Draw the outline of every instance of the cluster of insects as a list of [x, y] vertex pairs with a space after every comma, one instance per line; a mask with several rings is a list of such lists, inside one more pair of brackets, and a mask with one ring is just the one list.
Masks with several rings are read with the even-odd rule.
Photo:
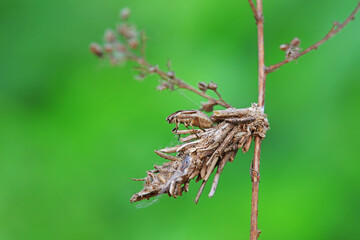
[[[266, 132], [269, 128], [269, 124], [266, 116], [255, 103], [249, 108], [238, 109], [230, 108], [223, 110], [214, 111], [211, 117], [200, 111], [196, 110], [192, 110], [178, 111], [170, 115], [166, 120], [170, 123], [175, 124], [172, 133], [179, 136], [180, 144], [175, 146], [159, 150], [155, 150], [155, 153], [168, 161], [161, 165], [154, 165], [154, 169], [147, 172], [147, 177], [140, 179], [132, 179], [136, 181], [145, 181], [143, 190], [133, 195], [130, 202], [135, 202], [163, 194], [167, 194], [176, 198], [189, 190], [189, 183], [193, 178], [197, 182], [203, 180], [195, 201], [197, 203], [212, 172], [217, 168], [209, 195], [211, 198], [215, 193], [220, 176], [226, 163], [233, 161], [240, 148], [244, 153], [249, 150], [252, 140], [255, 136], [265, 137]], [[189, 129], [183, 130], [179, 130], [180, 123]]]

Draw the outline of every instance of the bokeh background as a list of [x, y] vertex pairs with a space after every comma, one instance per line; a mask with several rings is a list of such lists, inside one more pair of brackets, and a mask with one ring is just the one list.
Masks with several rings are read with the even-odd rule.
[[[256, 27], [247, 0], [211, 1], [206, 0], [158, 1], [138, 0], [71, 1], [19, 0], [1, 0], [0, 7], [0, 240], [138, 239], [248, 239], [250, 226], [251, 184], [249, 170], [253, 149], [247, 155], [239, 154], [234, 162], [225, 166], [215, 198], [207, 199], [208, 185], [198, 205], [192, 202], [201, 183], [192, 183], [187, 194], [177, 199], [171, 199], [165, 196], [151, 206], [144, 207], [129, 203], [130, 196], [142, 188], [140, 182], [132, 182], [129, 178], [145, 176], [145, 171], [162, 161], [152, 150], [176, 144], [176, 140], [170, 132], [173, 127], [166, 123], [165, 117], [176, 110], [197, 108], [202, 99], [187, 92], [155, 92], [158, 78], [151, 77], [142, 82], [135, 81], [131, 65], [112, 67], [107, 61], [97, 59], [89, 53], [89, 43], [93, 41], [102, 42], [105, 29], [114, 27], [119, 20], [117, 11], [126, 5], [132, 9], [131, 19], [150, 36], [147, 54], [150, 62], [164, 67], [168, 58], [172, 60], [174, 69], [178, 76], [195, 86], [198, 81], [215, 81], [226, 100], [237, 107], [246, 107], [257, 100], [257, 52]], [[360, 224], [359, 156], [360, 52], [360, 15], [342, 32], [313, 52], [269, 75], [267, 80], [266, 109], [272, 127], [262, 145], [259, 213], [259, 227], [262, 231], [261, 239], [359, 239], [356, 231]], [[306, 47], [323, 37], [330, 28], [333, 21], [343, 21], [357, 5], [355, 0], [332, 1], [318, 0], [277, 1], [264, 2], [266, 63], [270, 65], [283, 59], [284, 55], [278, 48], [280, 44], [288, 42], [297, 36], [302, 40], [301, 47]]]

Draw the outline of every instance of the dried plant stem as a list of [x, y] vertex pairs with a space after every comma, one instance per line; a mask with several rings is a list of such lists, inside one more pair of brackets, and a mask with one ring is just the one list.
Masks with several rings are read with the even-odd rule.
[[253, 167], [251, 172], [252, 186], [252, 192], [251, 213], [251, 227], [250, 240], [256, 240], [261, 232], [261, 231], [258, 230], [257, 218], [258, 220], [258, 199], [259, 187], [260, 175], [259, 171], [260, 165], [261, 140], [262, 139], [259, 136], [255, 137], [255, 150], [254, 157], [252, 165]]
[[350, 21], [354, 19], [357, 12], [359, 11], [360, 7], [360, 1], [357, 6], [351, 14], [347, 17], [345, 21], [341, 24], [337, 22], [333, 23], [333, 25], [330, 31], [326, 34], [324, 38], [319, 41], [306, 49], [295, 56], [293, 58], [284, 60], [276, 64], [270, 66], [266, 68], [266, 73], [268, 73], [272, 72], [277, 69], [283, 65], [292, 61], [300, 57], [313, 50], [318, 49], [319, 46], [332, 37], [344, 28]]
[[259, 17], [255, 6], [253, 2], [253, 0], [248, 0], [248, 1], [250, 5], [251, 9], [253, 12], [256, 22], [259, 20]]
[[232, 106], [226, 102], [222, 99], [220, 94], [216, 91], [216, 93], [219, 97], [219, 99], [218, 100], [195, 88], [188, 84], [182, 80], [174, 76], [169, 76], [167, 72], [162, 71], [158, 68], [153, 66], [146, 61], [145, 59], [134, 54], [129, 54], [129, 58], [139, 64], [139, 65], [144, 68], [142, 70], [147, 72], [148, 73], [153, 73], [158, 75], [163, 79], [170, 81], [174, 83], [174, 85], [178, 86], [179, 88], [186, 89], [197, 94], [202, 97], [214, 102], [215, 104], [220, 105], [224, 107], [229, 108]]
[[[258, 216], [258, 194], [259, 190], [260, 170], [260, 163], [261, 141], [261, 137], [256, 135], [255, 140], [255, 148], [254, 157], [252, 165], [251, 177], [252, 183], [252, 191], [251, 214], [251, 225], [250, 240], [256, 240], [260, 233], [257, 222]], [[256, 13], [258, 36], [258, 104], [261, 110], [264, 111], [265, 91], [266, 74], [265, 71], [264, 46], [264, 33], [263, 29], [264, 25], [263, 12], [263, 7], [262, 0], [258, 0], [256, 5], [257, 9]], [[253, 5], [253, 1], [249, 1], [251, 7]]]
[[[332, 37], [345, 27], [350, 21], [354, 19], [356, 14], [360, 8], [360, 2], [351, 14], [342, 24], [334, 23], [330, 31], [326, 34], [324, 38], [308, 48], [294, 56], [293, 58], [285, 60], [277, 64], [272, 65], [266, 68], [264, 57], [264, 52], [263, 11], [263, 7], [262, 0], [256, 0], [256, 10], [252, 0], [248, 0], [255, 17], [258, 31], [258, 105], [262, 111], [264, 111], [265, 99], [265, 91], [266, 75], [271, 72], [277, 69], [283, 65], [296, 59], [313, 50], [318, 48], [323, 43]], [[258, 198], [260, 175], [260, 163], [261, 141], [261, 137], [257, 136], [255, 138], [255, 143], [254, 158], [252, 164], [251, 175], [252, 183], [251, 226], [250, 240], [256, 240], [260, 233], [257, 222], [258, 216]]]

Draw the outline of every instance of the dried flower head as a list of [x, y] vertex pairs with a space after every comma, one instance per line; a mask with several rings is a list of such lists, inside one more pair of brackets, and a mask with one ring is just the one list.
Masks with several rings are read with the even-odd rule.
[[218, 86], [216, 83], [211, 82], [208, 84], [208, 88], [211, 90], [216, 91]]

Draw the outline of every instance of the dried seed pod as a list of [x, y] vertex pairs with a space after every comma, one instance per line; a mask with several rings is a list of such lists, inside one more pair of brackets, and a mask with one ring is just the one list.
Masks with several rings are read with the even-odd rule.
[[154, 73], [156, 73], [159, 69], [158, 65], [154, 66], [149, 67], [149, 72]]
[[135, 49], [139, 46], [139, 43], [137, 39], [130, 39], [129, 38], [128, 43], [130, 47], [130, 48]]
[[131, 39], [137, 39], [138, 35], [138, 33], [135, 27], [125, 23], [119, 25], [117, 25], [116, 29], [118, 33], [124, 37], [124, 38]]
[[290, 47], [290, 44], [284, 44], [280, 45], [280, 50], [285, 51]]
[[104, 53], [102, 48], [99, 44], [95, 43], [91, 43], [90, 46], [90, 51], [95, 55], [98, 57], [102, 57]]
[[169, 89], [170, 88], [168, 82], [162, 81], [161, 84], [156, 87], [156, 90], [161, 91], [166, 90], [164, 89]]
[[127, 20], [130, 14], [130, 9], [127, 7], [123, 8], [120, 12], [120, 18], [125, 21], [126, 20]]
[[116, 26], [116, 29], [117, 33], [125, 37], [126, 31], [127, 33], [128, 25], [126, 24], [120, 24]]
[[218, 86], [216, 83], [211, 82], [208, 84], [208, 88], [214, 91], [216, 91]]
[[113, 52], [113, 46], [110, 44], [105, 44], [104, 47], [105, 52], [109, 53]]
[[294, 38], [291, 42], [292, 47], [298, 47], [300, 43], [300, 39], [298, 38]]
[[198, 84], [198, 88], [203, 92], [205, 93], [208, 88], [208, 84], [207, 84], [203, 82], [199, 82]]
[[111, 29], [107, 29], [105, 32], [104, 38], [107, 43], [112, 43], [116, 41], [116, 37], [115, 32]]
[[173, 71], [169, 71], [167, 74], [168, 77], [172, 79], [176, 78], [175, 77], [175, 73]]

